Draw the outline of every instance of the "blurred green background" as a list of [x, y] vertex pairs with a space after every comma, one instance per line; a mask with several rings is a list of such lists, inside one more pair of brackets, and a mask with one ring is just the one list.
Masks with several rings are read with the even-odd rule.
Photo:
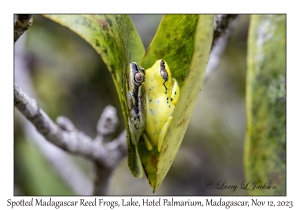
[[[238, 188], [244, 180], [243, 165], [244, 140], [246, 123], [245, 112], [245, 90], [246, 68], [247, 38], [249, 23], [249, 15], [241, 15], [238, 20], [217, 68], [206, 77], [188, 128], [176, 158], [160, 188], [154, 195], [246, 195], [246, 191]], [[25, 74], [29, 75], [31, 83], [36, 95], [36, 99], [44, 111], [54, 120], [61, 115], [68, 117], [77, 128], [93, 138], [96, 136], [96, 129], [97, 121], [104, 107], [110, 104], [117, 108], [120, 123], [116, 136], [124, 129], [124, 121], [117, 93], [110, 74], [100, 57], [93, 48], [76, 34], [64, 27], [39, 15], [34, 15], [32, 27], [26, 32], [24, 57], [26, 68]], [[73, 195], [74, 193], [47, 161], [37, 146], [29, 140], [24, 129], [24, 117], [15, 109], [14, 175], [15, 195]], [[125, 158], [114, 172], [109, 189], [109, 195], [153, 195], [152, 190], [146, 178], [138, 179], [133, 177], [130, 172]], [[155, 32], [163, 15], [130, 15], [143, 41], [146, 49], [155, 34]], [[87, 160], [71, 155], [75, 162], [87, 177], [92, 178], [92, 165]], [[238, 185], [234, 192], [230, 189], [207, 189], [207, 183], [212, 182], [216, 185], [219, 181], [229, 185]], [[17, 42], [15, 47], [16, 49], [22, 45]], [[15, 69], [15, 78], [20, 76]]]

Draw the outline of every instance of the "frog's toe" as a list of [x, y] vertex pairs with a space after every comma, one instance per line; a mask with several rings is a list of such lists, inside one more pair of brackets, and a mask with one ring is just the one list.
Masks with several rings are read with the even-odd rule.
[[165, 137], [167, 130], [172, 118], [172, 116], [170, 116], [165, 123], [162, 128], [160, 132], [157, 145], [159, 153], [161, 151], [162, 147]]
[[180, 89], [178, 83], [176, 79], [172, 78], [173, 82], [171, 97], [171, 103], [174, 105], [176, 105], [178, 101], [180, 93]]
[[142, 136], [148, 150], [149, 151], [151, 151], [153, 148], [145, 133], [143, 133]]

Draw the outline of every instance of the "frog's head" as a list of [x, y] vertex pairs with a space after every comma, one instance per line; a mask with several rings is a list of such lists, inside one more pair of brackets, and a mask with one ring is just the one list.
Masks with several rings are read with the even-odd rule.
[[129, 90], [133, 90], [134, 88], [139, 86], [143, 83], [145, 78], [144, 73], [145, 75], [144, 69], [136, 64], [135, 62], [131, 62], [127, 70], [127, 86]]
[[146, 69], [147, 76], [145, 77], [149, 78], [149, 77], [153, 78], [153, 79], [161, 84], [163, 84], [164, 88], [167, 89], [167, 87], [170, 87], [172, 83], [172, 79], [170, 70], [168, 64], [163, 60], [157, 60], [154, 65], [149, 69], [152, 71], [147, 71]]

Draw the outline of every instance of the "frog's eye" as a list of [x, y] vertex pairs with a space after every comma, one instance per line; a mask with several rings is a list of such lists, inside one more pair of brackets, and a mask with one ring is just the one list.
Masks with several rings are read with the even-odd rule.
[[134, 77], [135, 81], [135, 82], [140, 83], [142, 83], [144, 80], [144, 75], [138, 72], [139, 73], [136, 73]]
[[168, 73], [166, 71], [162, 71], [161, 69], [160, 73], [162, 78], [166, 81], [168, 80]]
[[162, 60], [161, 59], [160, 68], [160, 74], [162, 78], [163, 78], [165, 82], [168, 80], [168, 74], [166, 70], [164, 61]]

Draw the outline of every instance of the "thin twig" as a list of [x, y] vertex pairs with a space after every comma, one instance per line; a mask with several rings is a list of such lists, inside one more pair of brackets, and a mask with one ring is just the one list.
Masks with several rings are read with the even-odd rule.
[[32, 15], [30, 14], [17, 14], [16, 17], [16, 19], [14, 27], [14, 43], [18, 40], [21, 35], [30, 27], [33, 21]]
[[102, 113], [98, 121], [97, 126], [97, 136], [95, 140], [103, 141], [104, 142], [108, 142], [111, 135], [113, 135], [116, 131], [117, 127], [119, 123], [116, 109], [112, 106], [107, 106], [103, 112]]
[[[115, 132], [118, 124], [118, 120], [117, 113], [115, 108], [111, 106], [107, 106], [104, 110], [100, 117], [98, 121], [97, 128], [98, 134], [94, 141], [98, 144], [102, 144], [108, 141], [110, 136]], [[117, 161], [107, 159], [108, 162], [112, 161], [111, 164], [106, 163], [94, 162], [94, 175], [95, 173], [94, 182], [94, 186], [93, 195], [106, 195], [108, 191], [108, 187], [109, 185], [112, 172], [117, 165], [112, 165], [112, 163]], [[126, 146], [127, 148], [125, 130], [121, 135], [119, 139], [106, 143], [106, 148], [112, 151], [117, 150], [121, 152], [119, 157], [117, 157], [118, 159], [126, 156]]]
[[222, 55], [227, 45], [228, 41], [229, 38], [232, 32], [234, 27], [233, 27], [238, 17], [238, 15], [228, 14], [226, 15], [216, 15], [215, 19], [214, 30], [214, 35], [209, 60], [206, 71], [205, 81], [203, 82], [207, 82], [207, 80], [217, 67], [219, 64], [221, 55]]
[[216, 15], [215, 20], [214, 29], [214, 33], [212, 47], [213, 48], [216, 43], [216, 42], [219, 38], [223, 36], [227, 33], [228, 33], [228, 29], [230, 28], [232, 23], [238, 16], [237, 14], [228, 14], [224, 15]]

